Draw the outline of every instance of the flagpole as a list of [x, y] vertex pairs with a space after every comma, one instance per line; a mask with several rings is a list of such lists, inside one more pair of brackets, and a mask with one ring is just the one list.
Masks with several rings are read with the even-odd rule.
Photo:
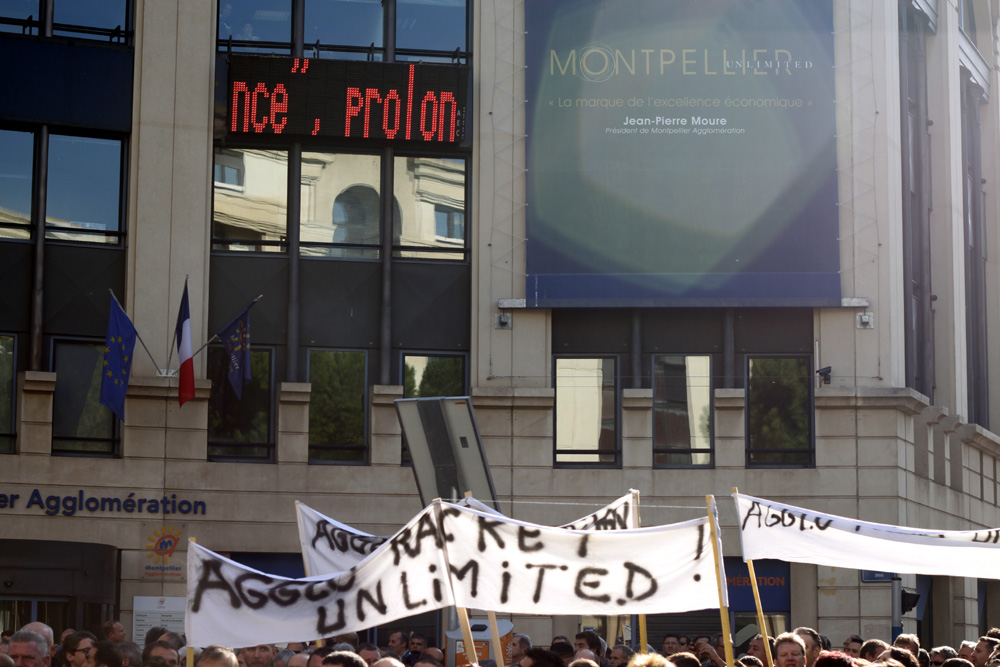
[[[767, 663], [766, 667], [769, 667], [774, 664], [768, 639], [768, 634], [762, 607], [753, 561], [751, 560], [745, 560], [747, 566], [756, 608], [759, 630], [762, 637], [764, 651], [767, 659]], [[739, 493], [738, 488], [734, 486], [732, 490], [734, 494]]]
[[[143, 348], [156, 368], [159, 373], [161, 368], [158, 364], [143, 340], [137, 329], [136, 330], [136, 335]], [[116, 303], [122, 310], [124, 313], [125, 309], [117, 298], [112, 289], [109, 288], [109, 292]]]
[[715, 563], [715, 569], [717, 574], [720, 617], [723, 635], [725, 656], [727, 667], [734, 667], [734, 655], [728, 611], [728, 607], [724, 603], [723, 587], [728, 583], [719, 578], [721, 555], [718, 550], [719, 544], [716, 529], [715, 515], [712, 510], [713, 496], [706, 495], [710, 533], [713, 555]]

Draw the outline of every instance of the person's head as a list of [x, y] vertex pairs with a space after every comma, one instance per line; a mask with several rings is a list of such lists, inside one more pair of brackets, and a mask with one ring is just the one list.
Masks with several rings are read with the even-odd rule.
[[600, 656], [601, 644], [599, 636], [593, 630], [587, 630], [576, 634], [574, 647], [579, 651], [581, 649], [588, 649], [593, 652], [596, 656]]
[[510, 663], [519, 663], [524, 656], [525, 652], [532, 647], [531, 637], [522, 633], [514, 633], [510, 644], [511, 658]]
[[275, 656], [275, 648], [273, 644], [263, 644], [254, 646], [246, 647], [242, 651], [247, 667], [271, 667]]
[[859, 658], [873, 663], [885, 650], [889, 648], [889, 644], [879, 639], [868, 639], [862, 646], [859, 652]]
[[69, 667], [84, 667], [87, 663], [90, 652], [96, 644], [96, 638], [92, 633], [84, 631], [79, 631], [68, 636], [63, 643], [63, 649], [66, 660]]
[[618, 644], [611, 649], [609, 657], [609, 660], [611, 667], [625, 667], [628, 663], [634, 653], [634, 651], [629, 647], [623, 644]]
[[147, 631], [144, 637], [144, 647], [156, 641], [163, 635], [170, 631], [166, 628], [161, 626], [154, 626]]
[[425, 652], [424, 651], [417, 659], [413, 666], [414, 667], [443, 667], [443, 663]]
[[330, 646], [323, 646], [314, 650], [311, 654], [306, 667], [320, 667], [324, 658], [334, 651]]
[[908, 650], [900, 647], [891, 646], [880, 655], [877, 660], [883, 662], [892, 660], [898, 663], [904, 667], [919, 667], [919, 663], [915, 655]]
[[749, 655], [745, 655], [737, 661], [745, 667], [764, 667], [763, 661], [754, 656]]
[[681, 648], [678, 635], [672, 633], [668, 633], [664, 635], [662, 642], [662, 649], [663, 655], [668, 656], [672, 655], [681, 651]]
[[116, 647], [122, 658], [122, 663], [123, 667], [141, 667], [141, 650], [135, 642], [127, 641], [116, 643]]
[[324, 657], [322, 663], [323, 667], [367, 667], [367, 663], [356, 653], [349, 651], [333, 651]]
[[860, 657], [860, 652], [861, 648], [864, 643], [864, 639], [860, 636], [856, 634], [852, 634], [845, 638], [843, 644], [843, 653], [844, 653], [854, 658]]
[[988, 636], [981, 636], [972, 653], [971, 660], [975, 667], [986, 667], [990, 656], [1000, 643], [1000, 641]]
[[114, 643], [119, 643], [125, 641], [127, 637], [127, 635], [123, 625], [116, 619], [108, 620], [104, 625], [104, 630], [106, 639]]
[[519, 663], [520, 667], [565, 667], [563, 660], [557, 655], [551, 651], [534, 647], [527, 650], [524, 656]]
[[682, 651], [669, 656], [668, 657], [670, 662], [676, 667], [701, 667], [701, 662], [696, 655], [690, 652]]
[[50, 645], [42, 634], [34, 631], [22, 629], [12, 634], [9, 641], [8, 655], [14, 662], [16, 667], [48, 667], [50, 660]]
[[[765, 649], [764, 639], [763, 635], [758, 633], [750, 642], [747, 649], [747, 654], [758, 659], [764, 664], [767, 660], [767, 653]], [[772, 637], [767, 637], [768, 643], [771, 650], [772, 658], [774, 653], [774, 641]]]
[[122, 667], [122, 660], [121, 655], [118, 651], [115, 643], [111, 641], [105, 640], [96, 642], [93, 650], [89, 652], [87, 666], [90, 667]]
[[[358, 655], [364, 660], [369, 667], [381, 658], [381, 653], [376, 645], [369, 643], [363, 643], [358, 646], [357, 651]], [[286, 667], [293, 667], [290, 663]]]
[[167, 631], [158, 637], [158, 641], [166, 642], [175, 648], [180, 653], [181, 649], [186, 645], [186, 640], [182, 635], [172, 631]]
[[920, 648], [920, 642], [918, 637], [913, 634], [899, 634], [893, 642], [893, 646], [909, 650], [912, 654], [916, 655]]
[[372, 667], [405, 667], [399, 659], [390, 657], [384, 657], [375, 662]]
[[427, 638], [422, 634], [414, 633], [409, 637], [408, 650], [413, 653], [418, 654], [422, 653], [428, 646]]
[[930, 663], [931, 667], [943, 667], [944, 662], [950, 659], [958, 656], [957, 650], [949, 646], [940, 646], [930, 649]]
[[419, 656], [422, 658], [427, 657], [437, 661], [438, 662], [443, 664], [445, 659], [444, 653], [439, 648], [433, 647], [429, 647]]
[[310, 655], [308, 652], [302, 651], [304, 652], [295, 653], [288, 661], [286, 667], [307, 667], [308, 662]]
[[813, 667], [817, 658], [822, 650], [822, 639], [817, 631], [808, 627], [803, 626], [795, 629], [794, 633], [798, 635], [804, 642], [806, 651], [805, 650], [806, 667]]
[[142, 659], [143, 667], [146, 667], [147, 661], [153, 658], [161, 658], [164, 662], [166, 667], [177, 667], [179, 663], [179, 654], [178, 650], [174, 648], [172, 644], [160, 640], [156, 640], [146, 646], [142, 654]]
[[855, 667], [855, 662], [852, 657], [840, 651], [822, 651], [816, 661], [816, 667]]
[[562, 641], [551, 644], [550, 651], [558, 656], [566, 667], [573, 661], [575, 651], [570, 643], [563, 641]]
[[674, 667], [674, 664], [668, 659], [657, 653], [651, 651], [646, 653], [638, 653], [633, 656], [627, 667]]
[[774, 660], [776, 667], [804, 667], [806, 663], [806, 646], [804, 641], [801, 636], [794, 632], [787, 632], [779, 635], [775, 638], [775, 647]]
[[578, 660], [590, 661], [597, 662], [597, 656], [594, 652], [589, 649], [579, 649], [574, 653], [573, 660], [571, 660], [569, 665]]
[[408, 634], [402, 631], [391, 632], [386, 645], [395, 652], [398, 656], [402, 656], [406, 651], [408, 647], [408, 643], [409, 639]]
[[205, 648], [198, 657], [195, 663], [195, 667], [238, 667], [238, 661], [234, 651], [230, 648], [216, 645], [212, 645]]
[[48, 652], [50, 656], [56, 652], [57, 648], [54, 636], [54, 630], [48, 625], [39, 621], [33, 621], [23, 626], [21, 629], [35, 632], [41, 635], [45, 640], [49, 648]]
[[295, 654], [295, 651], [286, 648], [276, 652], [272, 663], [273, 667], [287, 667], [288, 660]]
[[964, 658], [956, 657], [948, 660], [944, 662], [944, 667], [973, 667], [972, 663]]
[[568, 667], [600, 667], [594, 660], [583, 658], [577, 658], [569, 663]]

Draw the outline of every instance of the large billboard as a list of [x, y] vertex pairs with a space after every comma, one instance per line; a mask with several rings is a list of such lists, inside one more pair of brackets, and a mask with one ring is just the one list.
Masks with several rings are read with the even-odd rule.
[[840, 289], [835, 138], [832, 0], [526, 0], [527, 193], [527, 303], [528, 307], [720, 305], [840, 305]]

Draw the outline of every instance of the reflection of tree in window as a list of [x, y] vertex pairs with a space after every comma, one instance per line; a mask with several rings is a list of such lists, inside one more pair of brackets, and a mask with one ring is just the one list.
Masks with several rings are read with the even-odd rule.
[[404, 364], [404, 398], [418, 398], [442, 396], [460, 396], [465, 394], [464, 358], [459, 356], [413, 356], [407, 355]]
[[309, 379], [312, 389], [309, 411], [309, 458], [313, 461], [337, 461], [364, 462], [364, 453], [365, 353], [360, 351], [312, 350], [309, 355]]
[[53, 451], [113, 454], [114, 421], [112, 413], [99, 402], [104, 344], [60, 342], [56, 344], [54, 366], [57, 378], [53, 401]]
[[656, 465], [711, 465], [711, 428], [710, 424], [711, 406], [711, 364], [709, 356], [657, 355], [654, 359], [654, 456]]
[[750, 360], [750, 374], [748, 396], [748, 435], [752, 461], [756, 463], [809, 463], [810, 440], [811, 386], [807, 358], [755, 358]]
[[271, 369], [271, 354], [269, 350], [251, 350], [251, 381], [243, 387], [241, 400], [237, 398], [227, 377], [228, 357], [223, 348], [210, 348], [208, 359], [208, 376], [212, 383], [212, 391], [209, 403], [209, 455], [214, 456], [264, 459], [270, 457]]

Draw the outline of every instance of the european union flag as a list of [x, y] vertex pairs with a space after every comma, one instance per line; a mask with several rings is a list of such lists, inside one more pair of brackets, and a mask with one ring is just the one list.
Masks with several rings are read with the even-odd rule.
[[217, 334], [225, 347], [228, 357], [228, 379], [237, 397], [241, 399], [243, 386], [251, 381], [251, 363], [249, 317], [249, 311], [256, 302], [251, 302], [248, 306]]
[[111, 299], [104, 352], [100, 398], [100, 403], [111, 409], [120, 420], [124, 421], [124, 409], [125, 397], [129, 380], [132, 357], [137, 335], [136, 329], [113, 295]]

